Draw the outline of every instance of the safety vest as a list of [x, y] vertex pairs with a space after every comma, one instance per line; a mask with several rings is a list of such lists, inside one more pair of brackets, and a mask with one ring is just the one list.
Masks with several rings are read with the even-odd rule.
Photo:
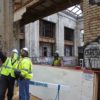
[[18, 66], [18, 59], [19, 57], [17, 53], [14, 53], [13, 58], [12, 56], [11, 61], [12, 67], [11, 76], [15, 78], [14, 69], [15, 71], [17, 64]]
[[15, 75], [14, 70], [16, 70], [19, 62], [18, 59], [13, 65], [11, 73], [11, 76], [15, 78]]
[[54, 59], [53, 64], [55, 66], [60, 66], [61, 64], [61, 59], [59, 57], [58, 59]]
[[13, 66], [14, 64], [18, 59], [18, 55], [19, 54], [15, 53], [14, 53], [12, 58], [11, 56], [11, 62]]
[[30, 59], [31, 58], [26, 57], [25, 58], [21, 58], [18, 63], [14, 66], [15, 69], [19, 69], [21, 71], [21, 75], [26, 79], [30, 79], [28, 80], [32, 79], [33, 76], [32, 71], [32, 63]]
[[7, 76], [11, 75], [12, 69], [11, 58], [9, 56], [4, 63], [3, 63], [1, 67], [0, 74], [3, 75]]

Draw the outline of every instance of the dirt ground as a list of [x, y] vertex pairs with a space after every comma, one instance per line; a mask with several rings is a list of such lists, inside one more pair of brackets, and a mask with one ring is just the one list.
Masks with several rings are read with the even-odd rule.
[[[19, 87], [15, 88], [13, 100], [20, 100], [18, 99], [19, 95], [18, 88]], [[30, 100], [43, 100], [36, 97], [31, 95]], [[7, 100], [7, 99], [8, 98], [4, 99]]]

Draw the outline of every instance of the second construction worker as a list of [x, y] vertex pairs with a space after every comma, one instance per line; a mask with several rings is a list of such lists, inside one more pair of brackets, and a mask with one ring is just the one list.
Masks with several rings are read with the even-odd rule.
[[23, 48], [21, 51], [21, 57], [19, 61], [18, 66], [16, 66], [17, 69], [15, 71], [15, 75], [18, 79], [19, 87], [19, 100], [30, 100], [29, 89], [29, 80], [32, 79], [32, 75], [33, 77], [32, 72], [32, 62], [30, 58], [29, 57], [29, 53], [28, 48]]
[[13, 57], [17, 54], [18, 54], [17, 50], [13, 50], [12, 53], [12, 57], [6, 57], [1, 51], [0, 54], [0, 59], [2, 62], [0, 73], [0, 100], [5, 100], [5, 94], [7, 90], [7, 100], [12, 100], [14, 88], [15, 76], [12, 74], [13, 70], [13, 65], [15, 64], [16, 60], [14, 57], [15, 61], [14, 62]]
[[53, 61], [52, 66], [61, 66], [61, 60], [59, 56], [59, 52], [57, 50], [54, 54], [54, 58]]

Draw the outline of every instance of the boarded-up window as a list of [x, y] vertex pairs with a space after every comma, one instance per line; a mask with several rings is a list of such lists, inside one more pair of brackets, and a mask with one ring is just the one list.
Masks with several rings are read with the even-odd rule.
[[40, 20], [40, 36], [43, 37], [47, 37], [54, 38], [55, 36], [55, 24], [54, 23], [42, 20]]
[[74, 30], [66, 27], [64, 27], [64, 39], [70, 41], [74, 41]]

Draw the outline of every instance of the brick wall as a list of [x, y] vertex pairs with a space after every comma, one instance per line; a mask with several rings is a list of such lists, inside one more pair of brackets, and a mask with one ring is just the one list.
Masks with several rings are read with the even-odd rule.
[[84, 20], [84, 24], [85, 34], [84, 39], [85, 43], [90, 41], [94, 39], [98, 36], [100, 36], [100, 6], [92, 5], [94, 6], [89, 5], [88, 0], [83, 0], [83, 8]]

